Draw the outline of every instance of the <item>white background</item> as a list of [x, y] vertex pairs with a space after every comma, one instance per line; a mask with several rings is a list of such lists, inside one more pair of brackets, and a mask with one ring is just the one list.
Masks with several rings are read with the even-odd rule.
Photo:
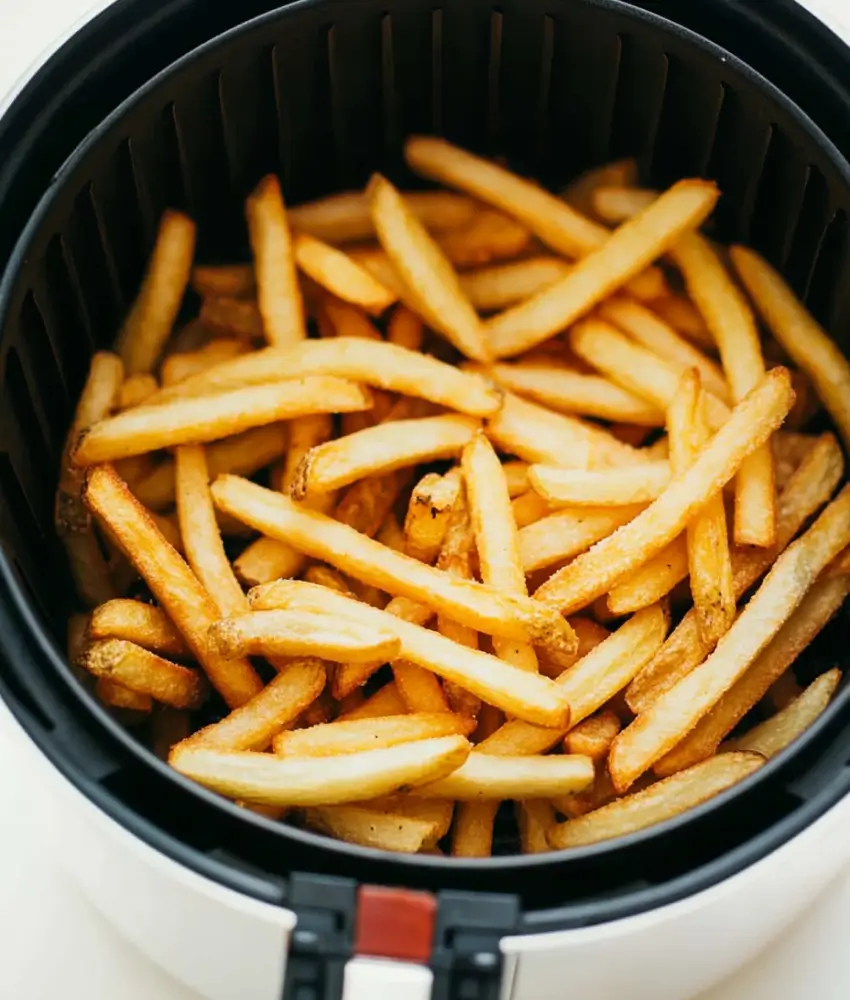
[[[57, 863], [54, 844], [61, 841], [61, 820], [31, 794], [0, 731], [0, 997], [10, 1000], [44, 1000], [56, 996], [76, 1000], [199, 1000], [196, 994], [182, 988], [124, 942], [67, 880]], [[846, 945], [850, 918], [850, 877], [845, 873], [803, 919], [746, 970], [699, 1000], [844, 1000], [850, 993], [850, 948]], [[89, 0], [0, 0], [0, 100], [41, 53], [92, 6]], [[811, 0], [807, 5], [838, 29], [843, 18], [850, 37], [850, 3], [846, 0]]]

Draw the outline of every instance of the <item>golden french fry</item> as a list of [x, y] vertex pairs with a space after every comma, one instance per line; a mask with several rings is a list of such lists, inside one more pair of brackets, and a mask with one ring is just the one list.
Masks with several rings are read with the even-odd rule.
[[834, 616], [850, 591], [850, 579], [843, 577], [819, 580], [753, 664], [681, 742], [655, 765], [655, 771], [662, 776], [681, 770], [713, 754], [724, 738], [771, 689], [774, 684], [783, 677], [789, 677], [788, 668]]
[[345, 595], [357, 599], [348, 582], [342, 574], [328, 566], [317, 564], [307, 568], [304, 573], [303, 578], [308, 582], [331, 588]]
[[689, 733], [745, 671], [796, 609], [820, 572], [850, 539], [850, 488], [845, 488], [820, 516], [811, 528], [781, 554], [755, 594], [706, 660], [659, 698], [615, 739], [609, 759], [609, 768], [616, 789], [621, 792]]
[[712, 183], [701, 181], [681, 181], [666, 192], [644, 212], [623, 224], [598, 248], [579, 261], [568, 275], [535, 296], [495, 316], [486, 323], [486, 334], [496, 357], [513, 356], [535, 346], [568, 326], [633, 277], [670, 247], [682, 233], [699, 225], [711, 211], [718, 197], [718, 190]]
[[220, 334], [226, 334], [249, 342], [263, 339], [264, 335], [263, 317], [255, 301], [244, 299], [218, 297], [204, 299], [200, 308], [199, 318], [202, 323]]
[[553, 848], [562, 849], [584, 845], [623, 836], [670, 819], [718, 794], [747, 777], [763, 764], [763, 758], [756, 754], [724, 753], [645, 789], [626, 796], [576, 819], [557, 825], [552, 829], [549, 839]]
[[595, 715], [589, 716], [568, 732], [563, 741], [564, 752], [568, 754], [584, 755], [595, 761], [600, 761], [606, 757], [612, 742], [619, 732], [621, 727], [620, 719], [612, 710], [605, 710]]
[[850, 366], [839, 348], [799, 301], [781, 276], [757, 253], [736, 245], [730, 249], [730, 256], [737, 273], [771, 332], [791, 358], [810, 378], [846, 445], [850, 445]]
[[310, 450], [304, 458], [292, 484], [291, 495], [298, 501], [313, 493], [333, 490], [373, 474], [383, 474], [420, 463], [456, 456], [473, 436], [480, 423], [474, 418], [463, 415], [446, 415], [419, 419], [386, 422], [320, 445]]
[[406, 544], [405, 532], [394, 513], [390, 511], [385, 518], [380, 529], [375, 536], [377, 541], [398, 552], [404, 552], [406, 549]]
[[[437, 674], [511, 714], [544, 725], [563, 725], [569, 713], [569, 704], [556, 685], [547, 679], [521, 670], [490, 655], [459, 645], [432, 631], [382, 611], [359, 604], [331, 591], [301, 582], [282, 580], [256, 588], [248, 596], [254, 609], [284, 607], [293, 611], [310, 611], [343, 616], [354, 616], [356, 620], [393, 631], [401, 643], [400, 657]], [[451, 579], [454, 586], [465, 581]]]
[[[734, 620], [737, 610], [724, 504], [722, 492], [718, 492], [686, 528], [690, 587], [700, 634], [705, 642], [712, 645], [726, 632]], [[670, 442], [671, 466], [676, 475], [685, 474], [711, 437], [705, 415], [704, 398], [697, 369], [691, 369], [682, 376], [679, 390], [668, 411], [668, 437]]]
[[515, 304], [550, 286], [569, 272], [571, 266], [559, 257], [539, 256], [482, 268], [462, 273], [459, 277], [461, 287], [474, 308], [480, 312], [492, 312]]
[[[689, 233], [672, 248], [673, 258], [682, 272], [689, 295], [703, 316], [717, 344], [734, 403], [738, 402], [761, 381], [766, 370], [755, 318], [745, 298], [731, 279], [718, 255], [709, 242], [697, 233]], [[772, 453], [770, 447], [766, 444], [743, 463], [736, 480], [734, 534], [736, 543], [768, 546], [773, 543], [775, 531], [775, 492]]]
[[647, 208], [658, 199], [659, 193], [655, 191], [642, 189], [629, 185], [600, 185], [594, 192], [592, 198], [592, 208], [595, 214], [608, 223], [618, 224], [630, 219]]
[[110, 638], [123, 639], [165, 656], [183, 658], [189, 656], [189, 651], [180, 633], [162, 610], [139, 601], [124, 599], [112, 599], [99, 606], [92, 612], [87, 625], [88, 636], [94, 640]]
[[610, 187], [634, 187], [638, 179], [637, 162], [633, 159], [623, 159], [589, 169], [578, 176], [562, 191], [560, 197], [582, 214], [594, 216], [593, 200], [596, 189]]
[[512, 499], [526, 492], [530, 489], [527, 475], [528, 464], [522, 461], [516, 460], [502, 463], [502, 468], [505, 478], [509, 494]]
[[287, 214], [278, 180], [274, 175], [267, 175], [245, 201], [245, 211], [253, 255], [259, 308], [262, 318], [265, 335], [270, 343], [279, 347], [290, 345], [306, 338], [303, 303], [296, 270], [291, 236]]
[[[293, 228], [333, 244], [341, 244], [374, 238], [376, 234], [367, 197], [361, 190], [337, 194], [289, 209], [289, 216]], [[444, 191], [404, 192], [404, 196], [411, 210], [429, 231], [438, 232], [459, 228], [471, 221], [476, 211], [475, 203], [470, 198]]]
[[632, 520], [645, 509], [645, 505], [612, 507], [577, 507], [569, 508], [544, 516], [521, 528], [518, 535], [520, 555], [524, 571], [528, 573], [547, 567], [582, 553]]
[[607, 607], [609, 612], [616, 616], [632, 613], [659, 601], [672, 591], [677, 584], [688, 576], [688, 552], [686, 536], [681, 534], [633, 573], [620, 583], [612, 588], [607, 597]]
[[496, 813], [500, 804], [497, 799], [481, 801], [470, 801], [458, 803], [452, 832], [451, 853], [452, 857], [482, 858], [491, 856], [494, 824]]
[[168, 209], [161, 216], [156, 240], [141, 287], [134, 303], [127, 315], [117, 340], [117, 349], [128, 374], [152, 372], [158, 362], [163, 346], [170, 335], [179, 311], [189, 279], [195, 247], [196, 228], [192, 220], [179, 212]]
[[602, 625], [590, 618], [576, 617], [571, 620], [571, 624], [578, 638], [578, 648], [569, 661], [563, 658], [551, 659], [544, 653], [539, 659], [541, 672], [554, 680], [585, 656], [611, 634], [609, 630]]
[[256, 289], [253, 267], [251, 264], [232, 264], [228, 265], [196, 265], [191, 270], [191, 286], [202, 298], [213, 297], [244, 298], [252, 296]]
[[98, 678], [95, 687], [95, 692], [97, 696], [103, 703], [112, 707], [142, 713], [150, 713], [153, 707], [154, 702], [150, 695], [130, 689], [106, 676]]
[[[736, 601], [765, 573], [775, 558], [787, 545], [805, 523], [831, 496], [843, 473], [844, 461], [840, 446], [830, 433], [821, 437], [795, 471], [778, 500], [775, 546], [770, 550], [753, 548], [734, 551], [732, 555], [733, 578]], [[684, 617], [655, 659], [637, 676], [627, 692], [627, 701], [634, 712], [642, 712], [661, 694], [690, 672], [712, 649], [701, 640], [695, 612], [691, 610]]]
[[213, 684], [231, 708], [241, 705], [262, 689], [262, 683], [248, 660], [225, 660], [210, 647], [207, 631], [218, 618], [216, 606], [183, 559], [166, 541], [126, 486], [109, 466], [95, 466], [88, 474], [83, 498], [91, 511], [106, 524], [159, 603], [182, 634], [187, 644]]
[[443, 544], [453, 511], [463, 488], [460, 470], [456, 467], [443, 476], [435, 473], [426, 473], [412, 491], [405, 520], [403, 547], [396, 549], [430, 565], [436, 559]]
[[308, 827], [349, 843], [381, 850], [405, 853], [416, 853], [423, 850], [436, 836], [437, 825], [434, 821], [381, 810], [362, 805], [313, 806], [305, 811], [304, 820]]
[[246, 344], [237, 338], [220, 337], [210, 341], [202, 347], [194, 351], [170, 354], [163, 362], [161, 368], [161, 377], [163, 386], [173, 385], [224, 361], [247, 352]]
[[431, 327], [445, 336], [465, 355], [479, 361], [488, 360], [489, 350], [479, 318], [463, 293], [452, 265], [409, 208], [400, 194], [388, 181], [379, 175], [374, 175], [367, 190], [373, 219], [379, 239], [408, 292], [406, 297]]
[[334, 512], [334, 516], [337, 521], [370, 538], [375, 536], [383, 522], [409, 480], [409, 470], [402, 470], [383, 476], [372, 476], [359, 481], [345, 491]]
[[764, 380], [736, 406], [730, 417], [687, 471], [675, 479], [662, 495], [632, 521], [613, 536], [600, 542], [550, 578], [535, 594], [536, 599], [554, 604], [567, 613], [585, 606], [658, 552], [684, 529], [692, 516], [735, 475], [743, 460], [764, 442], [779, 425], [794, 401], [787, 369], [776, 368], [767, 374]]
[[224, 795], [272, 805], [311, 806], [351, 802], [388, 794], [401, 788], [435, 781], [457, 769], [468, 757], [470, 746], [464, 737], [450, 736], [330, 758], [290, 757], [284, 758], [265, 753], [220, 751], [204, 748], [174, 748], [169, 762], [179, 772]]
[[534, 464], [529, 467], [529, 481], [533, 489], [554, 505], [593, 506], [621, 506], [648, 503], [658, 498], [669, 485], [671, 478], [669, 462], [658, 462], [623, 468], [599, 470], [570, 469]]
[[116, 404], [124, 378], [124, 369], [120, 358], [108, 352], [96, 352], [92, 358], [87, 379], [79, 399], [63, 451], [54, 508], [54, 524], [65, 551], [78, 594], [86, 607], [93, 607], [115, 596], [115, 590], [107, 562], [96, 535], [90, 514], [82, 499], [84, 473], [71, 463], [72, 452], [81, 433], [107, 416]]
[[312, 728], [280, 733], [274, 740], [274, 751], [281, 755], [316, 756], [332, 756], [381, 748], [418, 740], [453, 735], [469, 735], [473, 726], [469, 721], [451, 713], [419, 713], [391, 716], [381, 719], [369, 718], [334, 722]]
[[689, 299], [685, 295], [668, 294], [649, 304], [650, 308], [664, 321], [685, 337], [701, 347], [710, 351], [717, 350], [713, 337], [700, 313]]
[[542, 799], [529, 799], [516, 803], [516, 811], [517, 823], [519, 830], [522, 853], [527, 854], [543, 853], [549, 850], [548, 835], [555, 822], [554, 809], [549, 801]]
[[407, 712], [406, 706], [398, 692], [395, 682], [391, 681], [357, 707], [346, 712], [338, 717], [337, 721], [352, 721], [356, 719], [373, 719], [396, 715], [401, 715]]
[[521, 529], [553, 513], [554, 508], [537, 493], [530, 489], [512, 499], [512, 510], [517, 528]]
[[424, 337], [424, 328], [421, 318], [414, 312], [404, 305], [399, 305], [393, 312], [387, 325], [387, 342], [411, 351], [420, 351]]
[[106, 639], [92, 642], [83, 652], [79, 665], [96, 677], [104, 678], [176, 708], [197, 709], [205, 698], [207, 689], [203, 677], [196, 671], [164, 659], [149, 651], [128, 641], [119, 639]]
[[643, 302], [650, 302], [667, 294], [670, 290], [666, 277], [662, 269], [657, 266], [649, 266], [626, 282], [623, 288], [637, 300]]
[[493, 366], [486, 371], [497, 384], [508, 390], [562, 413], [637, 424], [650, 427], [663, 427], [664, 417], [662, 410], [624, 388], [605, 378], [576, 371], [563, 365], [535, 364], [528, 363], [512, 365], [502, 363]]
[[370, 313], [378, 317], [398, 298], [392, 291], [385, 287], [353, 259], [340, 250], [305, 233], [296, 233], [291, 241], [296, 265], [318, 284], [344, 301], [356, 304]]
[[472, 267], [515, 257], [527, 248], [531, 241], [531, 231], [514, 218], [499, 212], [485, 209], [477, 211], [470, 223], [461, 228], [435, 236], [435, 240], [447, 260], [456, 267]]
[[155, 377], [147, 373], [138, 373], [127, 376], [122, 385], [119, 394], [116, 409], [121, 410], [131, 409], [142, 404], [156, 392], [158, 391], [159, 385]]
[[312, 376], [301, 379], [228, 391], [212, 396], [173, 401], [156, 407], [142, 407], [102, 421], [82, 435], [72, 459], [77, 466], [84, 466], [181, 444], [214, 441], [254, 427], [319, 412], [325, 413], [367, 409], [371, 404], [370, 391], [355, 383], [331, 377]]
[[594, 780], [593, 762], [588, 758], [579, 756], [501, 756], [497, 758], [476, 750], [469, 754], [465, 762], [449, 775], [431, 783], [419, 785], [410, 792], [415, 797], [449, 799], [463, 801], [517, 799], [524, 797], [547, 798], [579, 791], [585, 788]]

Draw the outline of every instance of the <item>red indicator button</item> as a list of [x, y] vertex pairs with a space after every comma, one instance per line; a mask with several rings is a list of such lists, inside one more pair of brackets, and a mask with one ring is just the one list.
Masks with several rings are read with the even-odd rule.
[[358, 891], [358, 905], [355, 928], [354, 950], [356, 955], [366, 955], [411, 962], [427, 963], [431, 957], [437, 906], [435, 897], [431, 893], [375, 886], [361, 886]]

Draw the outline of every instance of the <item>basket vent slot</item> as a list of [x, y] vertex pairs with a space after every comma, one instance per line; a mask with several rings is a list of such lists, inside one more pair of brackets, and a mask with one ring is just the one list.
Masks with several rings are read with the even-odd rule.
[[84, 381], [93, 345], [80, 300], [79, 289], [72, 278], [65, 254], [62, 239], [55, 234], [51, 239], [46, 252], [40, 300], [44, 305], [43, 314], [49, 337], [57, 354], [66, 386], [72, 400], [76, 400]]
[[114, 286], [111, 281], [88, 184], [76, 197], [68, 229], [67, 247], [77, 276], [86, 310], [94, 336], [95, 345], [100, 348], [108, 348], [113, 341], [121, 316], [114, 295]]
[[791, 245], [785, 271], [785, 276], [803, 299], [807, 300], [813, 270], [820, 254], [823, 243], [832, 215], [832, 210], [825, 181], [820, 171], [813, 166], [809, 172], [797, 225]]
[[750, 241], [754, 248], [765, 255], [775, 266], [784, 271], [802, 206], [810, 168], [801, 161], [799, 153], [779, 127], [773, 127], [756, 196], [750, 231]]
[[50, 444], [52, 454], [57, 456], [61, 446], [61, 436], [70, 416], [71, 401], [61, 371], [61, 365], [48, 335], [44, 318], [37, 304], [33, 292], [28, 292], [20, 309], [18, 351], [25, 360], [28, 373], [27, 386], [32, 404], [39, 414], [39, 424]]
[[647, 177], [650, 171], [667, 88], [669, 61], [665, 53], [656, 45], [647, 44], [629, 35], [621, 35], [619, 69], [611, 121], [609, 154], [612, 158], [633, 157], [637, 159], [641, 176]]

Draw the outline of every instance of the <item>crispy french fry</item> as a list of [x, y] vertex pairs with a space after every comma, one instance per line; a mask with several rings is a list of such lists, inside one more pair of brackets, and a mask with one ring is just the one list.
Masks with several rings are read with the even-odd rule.
[[354, 484], [345, 491], [334, 512], [334, 516], [337, 521], [370, 538], [375, 536], [409, 479], [409, 474], [407, 469], [386, 475], [368, 477]]
[[406, 706], [398, 692], [395, 682], [391, 681], [366, 700], [360, 705], [339, 716], [337, 721], [352, 721], [356, 719], [373, 719], [405, 714], [407, 710]]
[[[690, 587], [700, 634], [706, 643], [712, 645], [728, 630], [736, 615], [736, 602], [724, 504], [722, 492], [718, 492], [686, 528]], [[704, 398], [697, 369], [691, 369], [682, 376], [679, 390], [668, 411], [668, 433], [671, 455], [670, 462], [675, 475], [685, 474], [710, 439], [710, 433], [705, 416]]]
[[453, 511], [463, 488], [463, 484], [459, 468], [454, 468], [443, 476], [435, 473], [427, 473], [414, 488], [411, 494], [404, 526], [404, 546], [397, 551], [404, 551], [413, 558], [429, 564], [435, 561], [443, 544]]
[[743, 460], [764, 442], [781, 422], [794, 401], [787, 369], [777, 368], [769, 372], [763, 381], [735, 407], [730, 418], [711, 440], [699, 457], [684, 474], [676, 479], [660, 497], [630, 523], [558, 572], [535, 593], [536, 599], [557, 605], [566, 613], [585, 606], [659, 551], [682, 531], [692, 516], [735, 475]]
[[305, 233], [296, 233], [291, 241], [296, 265], [318, 284], [342, 300], [358, 305], [368, 313], [379, 316], [398, 298], [393, 291], [385, 287], [353, 259], [342, 251]]
[[447, 776], [428, 784], [419, 785], [410, 792], [415, 797], [450, 799], [465, 801], [515, 799], [523, 797], [548, 798], [582, 790], [592, 782], [594, 777], [593, 763], [589, 758], [578, 756], [501, 756], [497, 758], [474, 750], [462, 765]]
[[486, 370], [496, 383], [506, 389], [562, 413], [637, 424], [649, 427], [663, 427], [664, 418], [662, 410], [654, 406], [645, 399], [600, 376], [584, 374], [562, 365], [540, 364], [536, 365], [526, 363], [515, 365], [497, 364]]
[[594, 215], [593, 198], [597, 189], [608, 187], [634, 187], [638, 179], [637, 162], [633, 159], [623, 159], [589, 169], [578, 176], [561, 192], [561, 197], [578, 211], [590, 216]]
[[[689, 233], [672, 248], [673, 257], [682, 272], [689, 295], [698, 308], [717, 343], [734, 402], [738, 402], [761, 381], [766, 370], [755, 318], [744, 296], [732, 281], [718, 255], [709, 242], [697, 233]], [[772, 452], [766, 443], [743, 463], [736, 480], [734, 534], [736, 543], [768, 546], [773, 543], [775, 531], [775, 494]]]
[[304, 821], [308, 827], [349, 843], [381, 850], [405, 853], [416, 853], [423, 850], [435, 837], [437, 826], [433, 820], [404, 815], [356, 804], [351, 805], [318, 806], [305, 810]]
[[107, 676], [103, 676], [98, 679], [95, 686], [95, 692], [97, 696], [103, 703], [112, 707], [142, 713], [150, 713], [154, 703], [150, 695], [130, 689]]
[[520, 837], [521, 850], [525, 854], [533, 854], [549, 851], [548, 836], [555, 822], [554, 810], [549, 801], [542, 799], [529, 799], [516, 803], [516, 814]]
[[306, 581], [330, 588], [349, 597], [356, 599], [356, 596], [343, 575], [330, 567], [318, 564], [308, 567], [305, 571], [303, 577]]
[[846, 488], [826, 509], [811, 528], [780, 555], [758, 590], [706, 660], [659, 698], [617, 737], [612, 747], [609, 765], [614, 786], [620, 793], [689, 733], [745, 671], [796, 609], [820, 572], [850, 539], [850, 488]]
[[293, 611], [310, 610], [345, 616], [354, 615], [358, 621], [373, 623], [378, 627], [394, 631], [401, 643], [400, 657], [432, 671], [509, 713], [545, 725], [562, 725], [569, 712], [569, 705], [557, 686], [547, 679], [516, 668], [490, 655], [464, 647], [422, 627], [382, 611], [364, 606], [323, 588], [317, 588], [302, 582], [281, 580], [254, 589], [248, 596], [254, 609], [285, 607]]
[[595, 810], [586, 815], [555, 826], [549, 836], [551, 847], [558, 849], [580, 846], [626, 835], [672, 818], [729, 788], [757, 770], [763, 763], [763, 758], [756, 754], [731, 753], [722, 754], [678, 774]]
[[406, 549], [406, 544], [405, 532], [394, 513], [390, 511], [385, 518], [380, 528], [375, 537], [382, 544], [398, 552], [404, 552]]
[[463, 415], [445, 415], [418, 419], [386, 422], [315, 447], [305, 456], [293, 482], [291, 493], [294, 499], [300, 500], [313, 493], [333, 490], [373, 474], [383, 474], [420, 463], [458, 455], [479, 426], [477, 419]]
[[246, 200], [245, 211], [253, 254], [259, 309], [262, 316], [265, 335], [270, 343], [281, 348], [306, 338], [303, 303], [297, 276], [288, 219], [278, 179], [273, 175], [267, 175]]
[[158, 390], [159, 384], [153, 375], [146, 373], [137, 373], [128, 376], [124, 381], [120, 390], [116, 409], [121, 410], [131, 409], [142, 404]]
[[306, 729], [279, 733], [274, 740], [274, 751], [281, 755], [316, 756], [332, 756], [381, 748], [418, 740], [453, 735], [469, 735], [473, 726], [469, 721], [451, 713], [419, 713], [391, 716], [381, 719], [368, 718], [334, 722]]
[[485, 327], [495, 357], [507, 357], [529, 349], [565, 328], [633, 277], [676, 242], [682, 233], [699, 225], [711, 211], [718, 197], [718, 191], [713, 184], [702, 181], [681, 181], [662, 195], [642, 213], [622, 225], [597, 249], [578, 262], [571, 273], [540, 293], [490, 319]]
[[712, 351], [717, 349], [713, 337], [700, 313], [689, 299], [685, 295], [668, 294], [648, 304], [651, 309], [664, 321], [689, 340], [703, 348]]
[[850, 579], [843, 577], [819, 580], [753, 664], [681, 742], [655, 765], [656, 773], [664, 776], [686, 768], [713, 754], [724, 738], [769, 691], [776, 681], [785, 676], [788, 668], [838, 611], [850, 590]]
[[202, 298], [217, 297], [244, 298], [252, 296], [256, 289], [253, 267], [251, 264], [231, 264], [227, 265], [196, 265], [191, 270], [191, 286]]
[[[752, 549], [736, 550], [731, 556], [736, 601], [762, 576], [807, 520], [828, 500], [843, 474], [844, 462], [840, 446], [830, 433], [821, 437], [802, 462], [779, 497], [776, 526], [776, 543], [771, 550]], [[708, 655], [712, 648], [702, 642], [697, 624], [696, 615], [693, 610], [686, 614], [655, 659], [637, 676], [627, 692], [627, 701], [634, 712], [645, 711], [656, 698], [688, 673]]]
[[453, 857], [481, 858], [491, 856], [494, 822], [500, 802], [496, 799], [481, 801], [469, 801], [459, 803], [456, 812], [452, 834], [451, 853]]
[[128, 557], [172, 621], [182, 634], [187, 644], [213, 684], [231, 708], [241, 705], [262, 689], [262, 683], [248, 660], [225, 660], [211, 648], [207, 634], [209, 628], [218, 617], [216, 606], [183, 559], [165, 540], [122, 481], [109, 466], [95, 466], [88, 474], [83, 498], [91, 511], [107, 525]]
[[509, 494], [512, 499], [526, 492], [530, 489], [527, 474], [528, 466], [525, 462], [518, 460], [503, 462], [502, 468], [505, 478]]
[[515, 257], [526, 249], [531, 241], [531, 231], [514, 218], [499, 212], [485, 209], [477, 211], [471, 222], [463, 227], [436, 236], [435, 240], [448, 261], [456, 267], [472, 267]]
[[461, 290], [457, 276], [446, 257], [409, 208], [400, 194], [388, 181], [379, 175], [374, 175], [367, 190], [373, 219], [379, 239], [408, 291], [407, 299], [432, 328], [444, 335], [465, 355], [481, 362], [489, 358], [489, 350], [479, 318]]
[[737, 273], [771, 332], [792, 359], [810, 378], [846, 445], [850, 445], [850, 367], [838, 346], [810, 315], [778, 273], [758, 254], [743, 247], [731, 247], [730, 256]]
[[179, 212], [168, 209], [161, 217], [157, 237], [140, 290], [118, 336], [117, 348], [128, 374], [153, 371], [176, 320], [190, 275], [195, 245], [196, 228], [191, 219]]
[[234, 798], [274, 805], [309, 806], [352, 802], [391, 793], [399, 788], [433, 782], [457, 769], [468, 757], [470, 746], [464, 737], [450, 736], [330, 758], [287, 757], [251, 752], [230, 752], [201, 748], [174, 748], [169, 761], [175, 769], [214, 790]]
[[414, 352], [421, 350], [424, 334], [424, 328], [421, 318], [414, 312], [403, 305], [399, 305], [393, 312], [387, 324], [387, 342]]
[[516, 261], [494, 265], [460, 274], [461, 287], [474, 308], [480, 312], [492, 312], [515, 304], [550, 286], [569, 272], [570, 265], [558, 257], [538, 256]]
[[93, 607], [115, 596], [115, 590], [107, 562], [94, 531], [94, 525], [82, 497], [84, 473], [72, 465], [71, 456], [80, 434], [106, 417], [117, 402], [124, 376], [123, 364], [116, 355], [106, 352], [97, 352], [92, 358], [87, 379], [78, 402], [62, 455], [54, 512], [54, 524], [65, 551], [78, 594], [86, 606]]
[[191, 669], [164, 659], [149, 651], [128, 641], [119, 639], [96, 640], [87, 646], [79, 662], [80, 666], [96, 677], [110, 680], [139, 693], [147, 695], [173, 707], [191, 709], [199, 707], [205, 697], [207, 688], [203, 678], [199, 673]]
[[553, 507], [534, 491], [530, 489], [512, 499], [512, 510], [517, 528], [521, 529], [553, 513]]
[[568, 732], [563, 741], [564, 752], [568, 754], [584, 755], [595, 761], [600, 761], [606, 757], [612, 742], [619, 732], [621, 727], [620, 718], [612, 711], [606, 710], [585, 719]]
[[623, 468], [599, 470], [570, 469], [534, 464], [529, 467], [529, 481], [533, 489], [553, 505], [594, 506], [621, 506], [648, 503], [658, 498], [671, 482], [670, 465], [666, 461]]
[[630, 185], [600, 185], [594, 192], [592, 198], [592, 206], [594, 213], [606, 222], [618, 224], [630, 219], [650, 206], [658, 197], [658, 191], [641, 189]]
[[[361, 190], [337, 194], [291, 208], [289, 214], [292, 225], [300, 231], [334, 244], [341, 244], [374, 238], [376, 234], [367, 197]], [[471, 221], [476, 211], [475, 203], [470, 198], [444, 191], [403, 192], [411, 210], [429, 231], [440, 232], [462, 227]]]
[[676, 585], [688, 576], [688, 549], [685, 534], [679, 536], [619, 584], [613, 587], [607, 596], [607, 608], [610, 613], [616, 616], [633, 613], [660, 600], [670, 593]]
[[555, 660], [550, 659], [544, 654], [539, 659], [540, 671], [554, 680], [585, 656], [611, 634], [609, 630], [592, 619], [583, 617], [576, 617], [571, 620], [571, 624], [578, 638], [578, 648], [574, 654], [571, 661], [566, 661], [562, 658]]
[[102, 421], [83, 434], [72, 457], [73, 463], [79, 467], [181, 444], [214, 441], [260, 425], [315, 413], [341, 412], [366, 409], [372, 404], [369, 391], [358, 384], [333, 377], [312, 376], [301, 379], [223, 392], [213, 396], [174, 401], [154, 407], [145, 406]]
[[169, 355], [163, 362], [161, 368], [161, 377], [163, 386], [173, 385], [224, 361], [247, 352], [246, 344], [242, 340], [232, 337], [221, 337], [210, 341], [202, 347], [194, 351], [175, 353]]
[[633, 519], [645, 509], [645, 505], [612, 507], [571, 507], [545, 516], [521, 528], [518, 535], [520, 555], [524, 571], [528, 573], [547, 567], [580, 554]]
[[95, 640], [111, 638], [122, 639], [169, 657], [186, 658], [190, 653], [180, 633], [162, 610], [139, 601], [124, 599], [112, 599], [97, 607], [88, 619], [87, 630], [89, 638]]
[[261, 340], [264, 336], [264, 327], [262, 315], [255, 301], [246, 299], [218, 297], [203, 299], [199, 315], [200, 321], [220, 335], [225, 334], [248, 342]]
[[665, 274], [661, 268], [653, 265], [646, 268], [625, 283], [624, 289], [639, 301], [644, 302], [652, 301], [667, 294], [670, 290]]

